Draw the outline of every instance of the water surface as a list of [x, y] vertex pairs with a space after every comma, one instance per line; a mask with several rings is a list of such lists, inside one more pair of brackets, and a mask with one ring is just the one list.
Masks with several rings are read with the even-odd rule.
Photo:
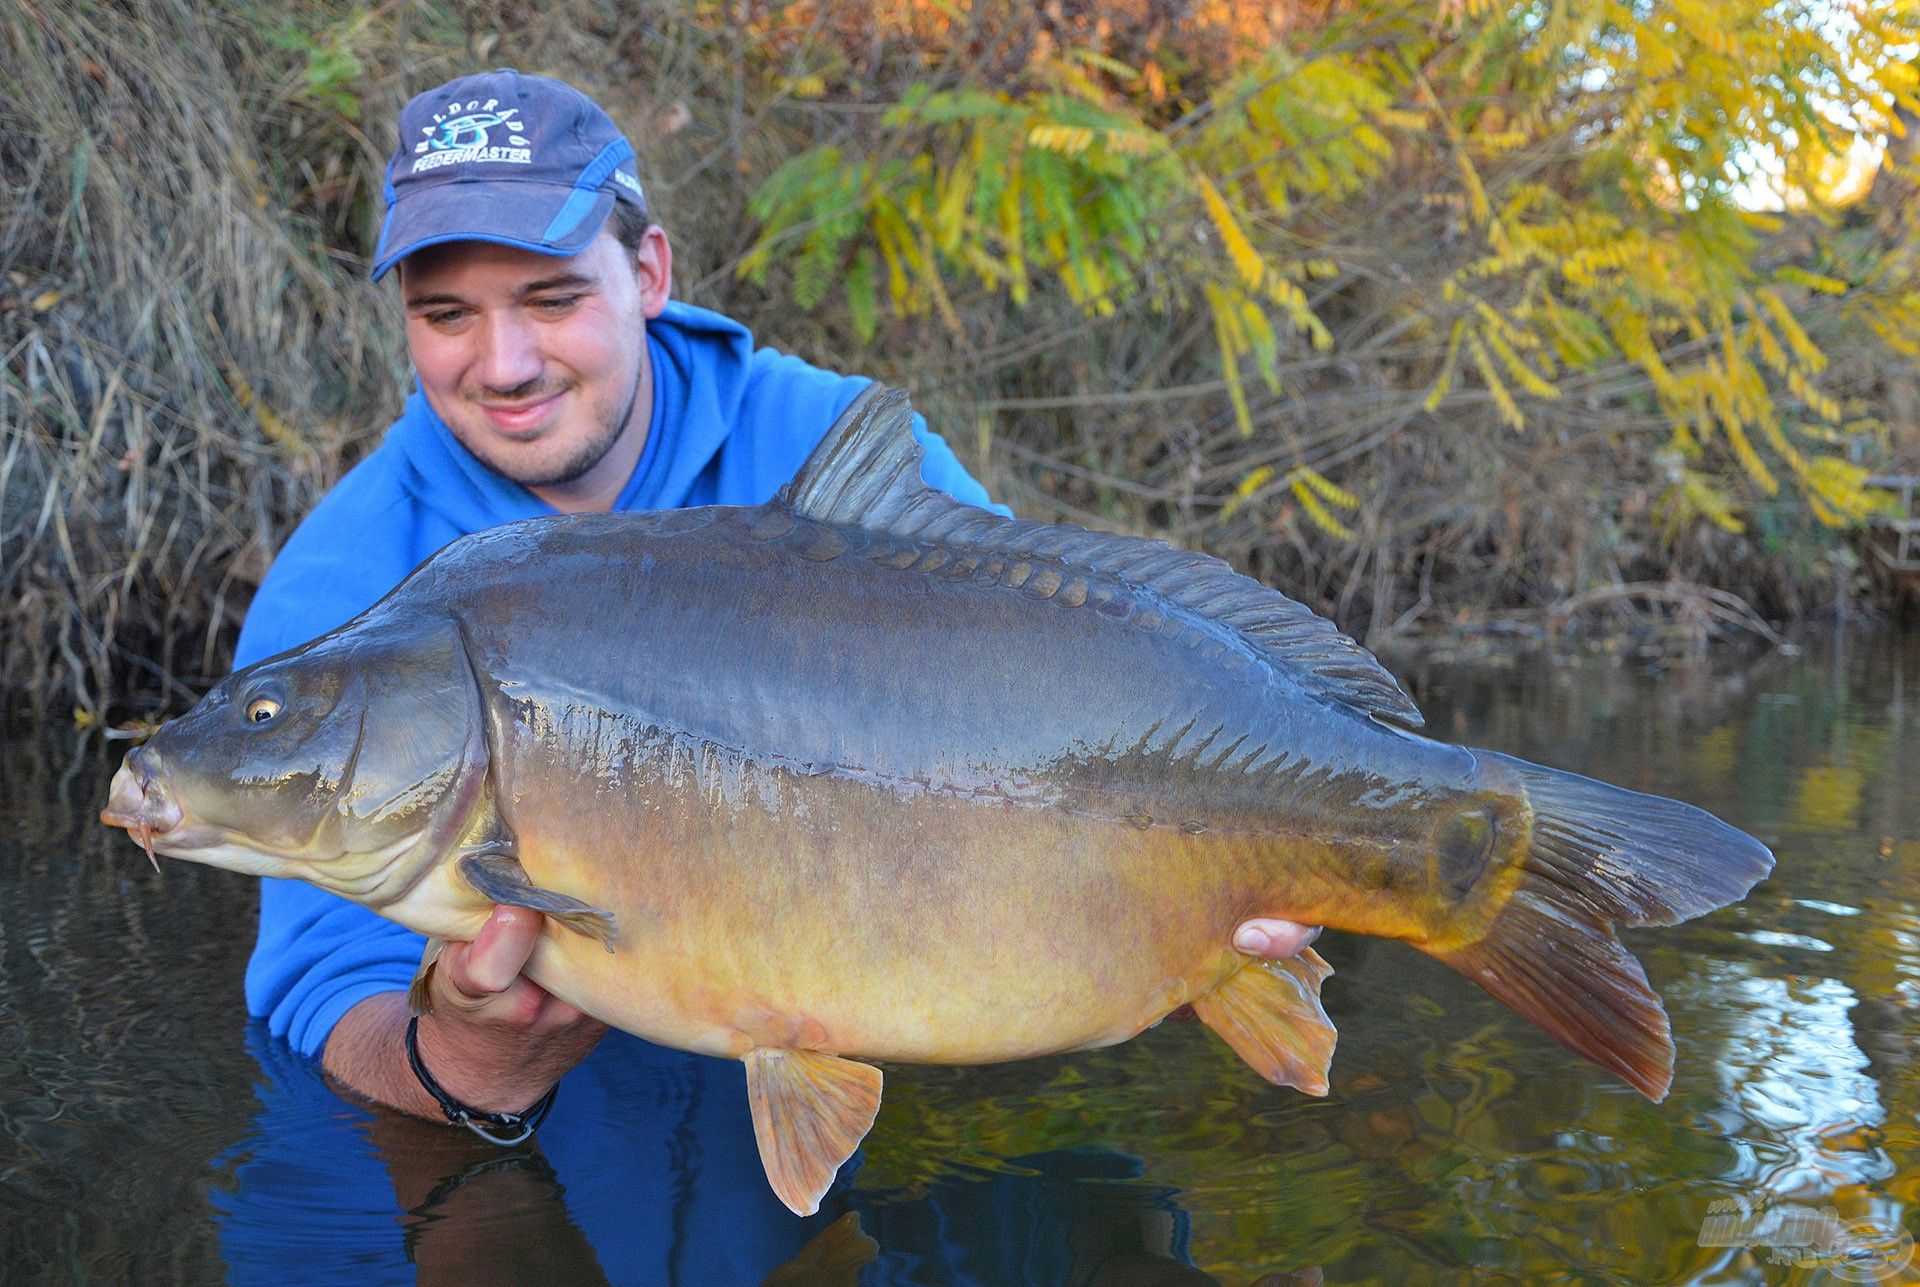
[[157, 878], [135, 848], [94, 821], [117, 748], [62, 731], [8, 734], [0, 753], [0, 1275], [12, 1280], [625, 1282], [757, 1280], [815, 1239], [859, 1249], [833, 1221], [851, 1210], [879, 1250], [857, 1270], [822, 1269], [795, 1281], [1062, 1283], [1534, 1281], [1760, 1283], [1866, 1281], [1920, 1221], [1920, 636], [1815, 640], [1800, 657], [1724, 655], [1690, 668], [1656, 670], [1624, 659], [1394, 660], [1440, 735], [1697, 802], [1773, 845], [1780, 868], [1745, 904], [1682, 927], [1628, 936], [1670, 1009], [1679, 1053], [1672, 1094], [1655, 1106], [1565, 1051], [1446, 969], [1399, 945], [1329, 934], [1327, 1008], [1341, 1031], [1330, 1097], [1316, 1101], [1263, 1084], [1199, 1023], [1173, 1021], [1113, 1050], [990, 1068], [889, 1068], [886, 1102], [857, 1169], [811, 1221], [785, 1214], [760, 1183], [738, 1067], [614, 1041], [568, 1082], [537, 1147], [495, 1151], [455, 1131], [376, 1112], [335, 1095], [310, 1066], [247, 1021], [239, 992], [257, 897], [247, 878], [173, 862]]

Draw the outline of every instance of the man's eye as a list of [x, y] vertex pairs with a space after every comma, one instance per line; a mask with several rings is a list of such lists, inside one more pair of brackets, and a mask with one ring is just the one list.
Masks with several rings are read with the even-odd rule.
[[428, 323], [435, 326], [446, 326], [456, 323], [465, 317], [465, 310], [449, 309], [428, 312], [424, 316]]
[[579, 294], [541, 297], [533, 302], [533, 307], [540, 311], [551, 314], [569, 311], [583, 298]]

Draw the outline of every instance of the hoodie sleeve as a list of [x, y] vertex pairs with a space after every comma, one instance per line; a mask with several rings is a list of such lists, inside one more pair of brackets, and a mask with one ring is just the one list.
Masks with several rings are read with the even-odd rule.
[[[751, 427], [746, 439], [755, 452], [756, 477], [744, 495], [724, 498], [725, 503], [759, 503], [792, 478], [840, 415], [874, 381], [864, 376], [844, 376], [817, 368], [798, 358], [767, 348], [754, 353], [755, 367], [749, 395], [741, 409], [741, 419]], [[917, 410], [913, 416], [913, 432], [923, 451], [922, 478], [930, 486], [965, 503], [1013, 518], [1011, 509], [993, 501], [984, 487], [972, 477], [947, 443]]]
[[426, 941], [419, 935], [339, 897], [297, 880], [267, 879], [262, 882], [259, 935], [246, 972], [245, 989], [250, 1013], [266, 1020], [270, 1032], [310, 1058], [319, 1059], [335, 1023], [360, 1001], [383, 992], [405, 991], [418, 968]]
[[[297, 880], [264, 879], [258, 935], [244, 981], [249, 1013], [266, 1020], [269, 1030], [308, 1057], [318, 1058], [334, 1025], [347, 1010], [371, 994], [407, 988], [424, 949], [424, 938], [357, 905]], [[252, 602], [236, 650], [236, 669], [301, 645], [352, 618], [404, 578], [415, 564], [416, 524], [403, 496], [380, 484], [380, 463], [371, 457], [315, 509], [286, 543]]]
[[944, 438], [930, 428], [924, 417], [916, 411], [913, 418], [914, 433], [923, 450], [922, 479], [930, 486], [962, 502], [998, 513], [1009, 518], [1015, 517], [1010, 508], [991, 499], [985, 488], [966, 470]]

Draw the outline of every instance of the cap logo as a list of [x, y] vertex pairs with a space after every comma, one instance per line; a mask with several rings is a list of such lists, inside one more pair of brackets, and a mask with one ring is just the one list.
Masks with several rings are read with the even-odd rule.
[[[416, 174], [454, 164], [481, 162], [531, 164], [531, 147], [516, 108], [499, 109], [499, 99], [449, 102], [443, 110], [434, 113], [433, 124], [421, 128], [422, 139], [415, 144], [411, 173]], [[504, 134], [505, 146], [493, 142], [495, 130]]]

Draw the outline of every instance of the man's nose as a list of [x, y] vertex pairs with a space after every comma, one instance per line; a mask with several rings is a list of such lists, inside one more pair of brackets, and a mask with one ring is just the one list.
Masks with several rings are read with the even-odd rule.
[[483, 333], [479, 367], [480, 381], [489, 388], [500, 391], [513, 390], [537, 378], [543, 365], [533, 328], [521, 319], [509, 313], [489, 317]]

